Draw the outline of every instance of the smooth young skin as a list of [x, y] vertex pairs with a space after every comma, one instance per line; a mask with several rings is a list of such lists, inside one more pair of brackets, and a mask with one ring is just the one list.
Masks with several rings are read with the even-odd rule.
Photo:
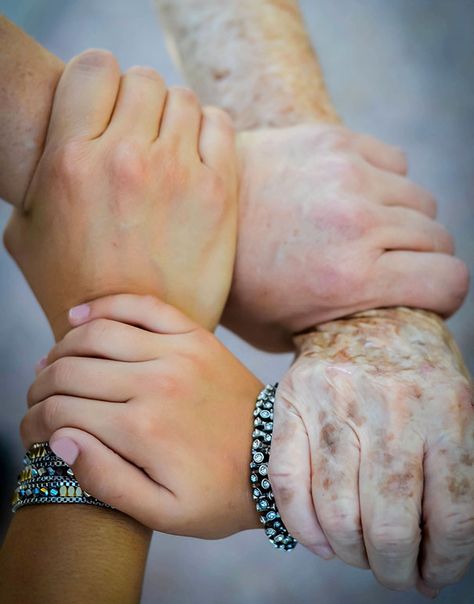
[[[237, 214], [236, 159], [233, 128], [225, 113], [215, 108], [201, 109], [195, 95], [187, 89], [173, 88], [168, 91], [159, 75], [149, 68], [132, 67], [121, 78], [118, 64], [112, 54], [102, 51], [88, 51], [68, 63], [57, 89], [45, 149], [27, 193], [25, 201], [26, 213], [15, 212], [5, 232], [5, 244], [23, 272], [58, 336], [65, 325], [67, 311], [74, 303], [86, 301], [96, 296], [120, 292], [125, 282], [130, 292], [159, 294], [162, 298], [178, 306], [211, 330], [217, 325], [230, 289], [236, 242]], [[197, 274], [201, 285], [196, 287]]]
[[71, 323], [76, 326], [50, 351], [46, 368], [41, 370], [28, 395], [30, 410], [22, 422], [21, 433], [26, 448], [36, 441], [49, 440], [53, 450], [71, 464], [79, 482], [87, 491], [149, 527], [159, 531], [204, 538], [219, 538], [243, 530], [261, 526], [250, 495], [249, 468], [254, 404], [262, 385], [215, 337], [174, 308], [154, 298], [126, 294], [99, 299], [71, 312]]

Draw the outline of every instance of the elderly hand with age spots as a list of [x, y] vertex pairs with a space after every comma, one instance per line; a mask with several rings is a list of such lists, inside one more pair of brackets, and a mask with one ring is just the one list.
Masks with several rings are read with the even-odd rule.
[[427, 596], [460, 579], [474, 555], [474, 417], [470, 384], [454, 342], [445, 339], [440, 319], [429, 313], [418, 312], [418, 325], [403, 322], [403, 309], [361, 313], [350, 320], [328, 323], [313, 333], [296, 339], [301, 355], [280, 383], [275, 406], [275, 425], [269, 472], [277, 503], [288, 528], [299, 541], [317, 554], [327, 557], [333, 552], [348, 564], [371, 569], [382, 584], [393, 589], [406, 589], [415, 586]]

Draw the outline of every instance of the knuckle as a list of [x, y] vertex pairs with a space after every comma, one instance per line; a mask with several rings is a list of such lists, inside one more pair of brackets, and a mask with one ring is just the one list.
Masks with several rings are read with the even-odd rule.
[[437, 524], [437, 528], [435, 530], [439, 538], [440, 538], [452, 545], [455, 546], [472, 543], [474, 536], [474, 515], [467, 513], [465, 514], [460, 513], [449, 516], [440, 518]]
[[385, 525], [371, 529], [369, 532], [369, 540], [374, 550], [379, 554], [392, 554], [407, 555], [413, 552], [414, 549], [418, 549], [420, 538], [420, 530], [418, 526], [410, 526], [409, 523], [396, 525]]
[[125, 188], [125, 190], [136, 189], [140, 187], [146, 179], [148, 174], [147, 164], [142, 145], [136, 141], [126, 140], [121, 140], [114, 143], [109, 153], [109, 164], [110, 174], [113, 178], [118, 188]]
[[57, 396], [51, 396], [44, 400], [41, 406], [41, 420], [45, 428], [49, 431], [54, 431], [58, 424], [58, 420], [60, 413], [62, 405], [62, 401], [61, 397]]
[[57, 180], [61, 185], [66, 186], [76, 185], [86, 177], [89, 171], [88, 162], [85, 161], [85, 155], [83, 142], [76, 139], [69, 139], [48, 154], [48, 163], [53, 178]]
[[73, 364], [71, 359], [65, 358], [60, 358], [51, 364], [48, 369], [48, 377], [51, 384], [53, 388], [60, 389], [64, 385], [68, 383], [73, 372]]
[[332, 538], [339, 543], [353, 544], [358, 543], [361, 539], [362, 532], [360, 526], [360, 521], [354, 514], [342, 509], [337, 510], [337, 507], [333, 507], [330, 513], [326, 515], [322, 512], [321, 517], [321, 524], [326, 534], [331, 535]]

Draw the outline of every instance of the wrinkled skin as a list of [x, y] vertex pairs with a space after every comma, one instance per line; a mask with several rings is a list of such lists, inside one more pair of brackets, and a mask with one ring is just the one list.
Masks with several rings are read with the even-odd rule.
[[102, 51], [88, 51], [73, 59], [66, 68], [57, 88], [45, 149], [26, 195], [27, 213], [15, 212], [5, 232], [5, 244], [24, 274], [44, 310], [57, 336], [67, 329], [66, 314], [69, 307], [97, 296], [124, 291], [155, 294], [177, 305], [210, 330], [217, 325], [230, 289], [236, 244], [237, 214], [237, 182], [234, 132], [228, 117], [222, 111], [212, 108], [202, 110], [193, 92], [178, 88], [167, 90], [159, 75], [149, 68], [134, 67], [121, 77], [118, 64], [112, 54]]
[[376, 577], [387, 587], [403, 589], [417, 585], [423, 591], [426, 587], [436, 590], [460, 579], [474, 553], [474, 414], [469, 380], [454, 342], [446, 337], [442, 322], [433, 315], [418, 310], [416, 322], [407, 323], [403, 309], [361, 313], [353, 318], [326, 324], [313, 333], [297, 339], [301, 354], [279, 385], [275, 411], [275, 429], [269, 471], [277, 503], [289, 530], [305, 545], [317, 553], [329, 543], [336, 555], [351, 565], [366, 567], [368, 562]]
[[41, 370], [29, 393], [30, 410], [23, 420], [21, 430], [24, 444], [28, 447], [34, 442], [49, 440], [54, 451], [58, 440], [72, 439], [81, 452], [72, 467], [82, 487], [100, 499], [156, 530], [204, 538], [217, 538], [260, 525], [250, 493], [249, 469], [254, 404], [262, 384], [212, 335], [172, 307], [149, 296], [120, 295], [92, 301], [89, 315], [73, 322], [74, 328], [51, 351], [45, 368]]
[[268, 350], [292, 350], [292, 335], [320, 323], [365, 309], [401, 305], [425, 308], [448, 316], [460, 306], [468, 289], [468, 272], [464, 262], [451, 256], [454, 244], [446, 230], [433, 220], [436, 213], [436, 202], [430, 194], [407, 179], [405, 157], [399, 150], [366, 135], [357, 134], [339, 125], [307, 124], [296, 127], [256, 131], [238, 136], [241, 164], [239, 210], [239, 236], [233, 284], [222, 322], [255, 345]]

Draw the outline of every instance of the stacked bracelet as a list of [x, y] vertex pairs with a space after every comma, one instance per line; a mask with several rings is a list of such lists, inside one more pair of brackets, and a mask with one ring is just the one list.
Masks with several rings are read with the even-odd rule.
[[271, 542], [276, 548], [289, 551], [295, 548], [297, 542], [288, 532], [279, 514], [268, 477], [268, 466], [273, 428], [273, 410], [277, 385], [267, 385], [258, 396], [256, 401], [252, 449], [252, 460], [250, 464], [251, 472], [250, 478], [253, 499], [256, 503], [256, 509], [260, 516], [260, 521], [264, 524], [265, 532]]
[[110, 506], [98, 500], [87, 493], [81, 488], [71, 468], [61, 459], [52, 452], [47, 442], [33, 444], [23, 459], [23, 469], [19, 474], [17, 487], [14, 492], [12, 503], [12, 511], [16, 512], [22, 506], [53, 503], [71, 503], [92, 505], [109, 508]]

